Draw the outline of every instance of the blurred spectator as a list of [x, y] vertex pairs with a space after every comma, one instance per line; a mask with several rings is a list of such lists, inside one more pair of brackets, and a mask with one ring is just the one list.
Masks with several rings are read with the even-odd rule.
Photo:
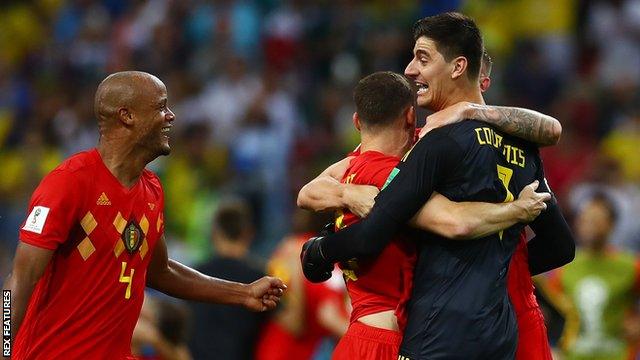
[[600, 156], [592, 162], [593, 172], [587, 182], [574, 185], [568, 197], [570, 207], [575, 213], [597, 193], [604, 193], [610, 200], [617, 215], [617, 218], [608, 241], [615, 247], [621, 250], [631, 251], [636, 253], [640, 252], [640, 224], [637, 220], [637, 216], [640, 212], [640, 189], [635, 183], [625, 180], [620, 165], [616, 160], [606, 156]]
[[192, 122], [183, 127], [175, 146], [175, 152], [166, 159], [166, 163], [161, 174], [164, 186], [166, 200], [169, 205], [166, 209], [167, 231], [169, 236], [186, 242], [191, 263], [200, 263], [211, 256], [211, 221], [223, 186], [229, 179], [226, 173], [227, 165], [227, 149], [221, 146], [209, 146], [210, 125], [205, 122]]
[[[265, 313], [254, 313], [243, 308], [226, 305], [216, 305], [193, 303], [191, 307], [194, 318], [190, 346], [195, 359], [225, 359], [232, 360], [253, 359], [255, 346], [260, 329], [265, 317]], [[254, 235], [252, 222], [249, 209], [245, 203], [234, 200], [229, 200], [220, 204], [213, 219], [213, 229], [212, 240], [215, 251], [215, 256], [197, 269], [207, 275], [245, 283], [250, 283], [262, 277], [264, 273], [257, 269], [247, 256], [249, 246]]]
[[[347, 331], [349, 317], [346, 308], [346, 293], [340, 271], [334, 271], [334, 276], [328, 282], [315, 284], [305, 280], [300, 267], [299, 255], [302, 244], [319, 230], [326, 219], [321, 215], [297, 209], [294, 216], [294, 234], [284, 238], [272, 257], [268, 265], [269, 273], [281, 278], [289, 287], [276, 314], [267, 324], [262, 332], [256, 354], [256, 360], [285, 360], [292, 359], [309, 360], [316, 353], [326, 337], [339, 338]], [[324, 351], [332, 351], [325, 347]]]
[[602, 144], [604, 153], [617, 161], [621, 166], [622, 173], [620, 174], [625, 180], [640, 184], [640, 162], [635, 158], [638, 152], [638, 146], [640, 143], [640, 107], [635, 109], [632, 114], [617, 125], [614, 128], [603, 140]]
[[597, 193], [580, 208], [575, 223], [575, 230], [579, 244], [583, 247], [577, 253], [574, 261], [554, 273], [550, 283], [550, 290], [566, 317], [565, 328], [562, 341], [565, 352], [568, 359], [616, 360], [630, 359], [635, 347], [640, 339], [640, 316], [638, 310], [640, 294], [640, 259], [631, 253], [620, 251], [611, 246], [609, 241], [617, 216], [613, 203], [603, 193]]
[[186, 345], [187, 335], [186, 331], [188, 318], [187, 311], [184, 305], [172, 301], [168, 299], [154, 297], [147, 294], [145, 298], [138, 322], [136, 325], [132, 338], [132, 354], [141, 360], [192, 360], [191, 355]]
[[202, 94], [200, 103], [202, 113], [206, 116], [211, 125], [210, 129], [214, 130], [211, 139], [224, 144], [229, 144], [239, 133], [241, 122], [245, 117], [253, 101], [261, 91], [262, 87], [261, 79], [256, 74], [256, 67], [250, 67], [243, 58], [236, 56], [226, 56], [218, 76], [206, 85]]

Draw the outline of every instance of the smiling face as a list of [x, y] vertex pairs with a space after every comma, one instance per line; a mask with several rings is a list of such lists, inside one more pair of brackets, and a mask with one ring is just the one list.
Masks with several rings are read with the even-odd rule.
[[415, 82], [417, 89], [417, 102], [418, 106], [432, 110], [437, 111], [445, 107], [448, 95], [453, 89], [453, 79], [450, 77], [454, 67], [454, 62], [447, 62], [444, 57], [438, 50], [435, 41], [424, 36], [417, 38], [414, 46], [412, 59], [405, 69], [405, 75]]
[[175, 116], [168, 106], [167, 90], [164, 84], [160, 80], [155, 77], [151, 77], [144, 86], [145, 89], [140, 96], [132, 112], [139, 121], [136, 125], [135, 131], [138, 139], [139, 145], [147, 150], [155, 157], [169, 154], [171, 150], [169, 139], [170, 132]]

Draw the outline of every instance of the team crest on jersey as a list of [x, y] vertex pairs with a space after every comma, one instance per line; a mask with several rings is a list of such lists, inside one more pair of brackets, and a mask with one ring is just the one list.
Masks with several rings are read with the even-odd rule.
[[138, 250], [143, 240], [144, 234], [142, 230], [135, 220], [130, 220], [126, 226], [122, 234], [121, 233], [121, 238], [128, 252], [131, 254]]

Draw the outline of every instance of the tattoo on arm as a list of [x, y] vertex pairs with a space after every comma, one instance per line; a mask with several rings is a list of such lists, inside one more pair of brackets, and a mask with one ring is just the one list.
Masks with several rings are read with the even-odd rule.
[[503, 131], [511, 135], [516, 136], [535, 143], [541, 146], [555, 145], [559, 140], [562, 129], [559, 121], [552, 117], [535, 111], [521, 108], [471, 104], [471, 112], [469, 118], [485, 121], [496, 126]]

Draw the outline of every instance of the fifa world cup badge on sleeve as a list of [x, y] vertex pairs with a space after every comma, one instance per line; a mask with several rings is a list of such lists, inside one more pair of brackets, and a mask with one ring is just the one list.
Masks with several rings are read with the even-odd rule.
[[41, 234], [45, 224], [50, 208], [42, 206], [35, 206], [32, 210], [27, 219], [22, 229], [28, 231], [36, 233]]
[[11, 290], [3, 290], [2, 313], [2, 328], [3, 350], [3, 357], [11, 357]]

